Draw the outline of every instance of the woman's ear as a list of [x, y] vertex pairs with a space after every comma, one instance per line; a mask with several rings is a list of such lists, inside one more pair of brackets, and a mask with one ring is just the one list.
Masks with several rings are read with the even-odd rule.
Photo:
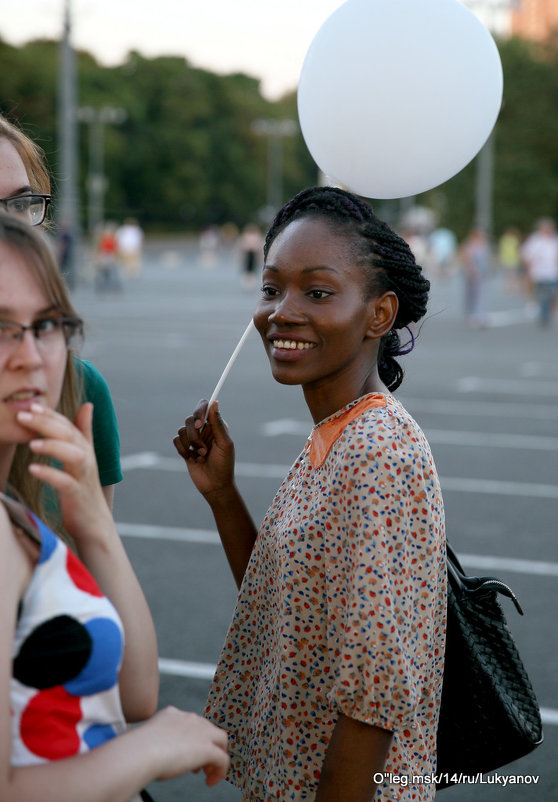
[[369, 326], [367, 332], [367, 337], [374, 339], [382, 337], [392, 329], [397, 315], [399, 303], [397, 295], [392, 291], [388, 291], [370, 301], [370, 311]]

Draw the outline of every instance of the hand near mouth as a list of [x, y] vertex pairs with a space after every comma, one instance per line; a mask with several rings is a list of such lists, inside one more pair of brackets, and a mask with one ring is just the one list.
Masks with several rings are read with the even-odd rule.
[[62, 469], [47, 462], [32, 462], [28, 469], [37, 479], [52, 486], [59, 494], [63, 525], [79, 545], [84, 539], [95, 540], [99, 537], [105, 538], [114, 528], [111, 515], [102, 493], [93, 445], [92, 428], [93, 404], [85, 403], [77, 413], [75, 424], [59, 413], [41, 404], [32, 403], [29, 410], [17, 412], [18, 422], [33, 432], [36, 437], [28, 444], [32, 452], [60, 462]]

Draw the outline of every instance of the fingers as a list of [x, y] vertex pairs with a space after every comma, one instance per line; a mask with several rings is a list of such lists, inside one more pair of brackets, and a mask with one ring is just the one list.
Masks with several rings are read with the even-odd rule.
[[83, 450], [80, 445], [64, 440], [42, 438], [33, 440], [29, 443], [30, 450], [36, 454], [44, 454], [51, 458], [56, 460], [66, 466], [76, 466], [83, 460], [84, 454]]
[[204, 462], [214, 441], [218, 446], [225, 446], [231, 443], [227, 427], [219, 412], [218, 402], [214, 402], [208, 411], [207, 401], [201, 400], [191, 416], [185, 419], [184, 426], [180, 428], [177, 435], [173, 440], [177, 452], [187, 461]]
[[207, 411], [208, 403], [207, 399], [201, 399], [198, 403], [193, 412], [192, 417], [194, 421], [199, 421], [198, 428], [200, 428], [205, 423]]
[[173, 438], [173, 443], [179, 455], [184, 459], [188, 459], [188, 454], [187, 450], [183, 445], [180, 436], [181, 429], [179, 432], [175, 438]]
[[211, 727], [207, 729], [213, 745], [211, 756], [203, 767], [206, 779], [206, 784], [211, 787], [215, 785], [225, 777], [229, 766], [230, 760], [227, 750], [228, 744], [228, 734], [223, 730], [208, 722], [207, 723]]
[[58, 413], [53, 410], [38, 404], [32, 404], [29, 411], [21, 411], [17, 413], [18, 422], [39, 435], [44, 437], [69, 439], [75, 430], [73, 424], [64, 416]]
[[70, 492], [73, 488], [75, 480], [65, 472], [51, 466], [40, 463], [31, 463], [28, 469], [31, 474], [42, 481], [50, 485], [61, 493]]
[[27, 427], [36, 436], [29, 443], [30, 450], [37, 455], [41, 455], [56, 460], [63, 466], [63, 470], [41, 462], [35, 462], [29, 465], [29, 471], [37, 478], [52, 485], [61, 493], [69, 492], [73, 485], [73, 481], [88, 481], [87, 477], [97, 475], [95, 459], [92, 442], [92, 420], [93, 404], [84, 404], [77, 413], [75, 426], [69, 419], [53, 410], [34, 403], [28, 411], [18, 412], [18, 422]]
[[18, 422], [30, 429], [37, 437], [30, 442], [30, 449], [37, 454], [42, 454], [57, 460], [64, 465], [66, 469], [75, 474], [85, 467], [90, 460], [93, 453], [92, 436], [92, 419], [93, 405], [88, 403], [83, 405], [78, 412], [75, 426], [69, 419], [53, 410], [37, 404], [32, 405], [30, 411], [23, 411], [18, 413]]
[[82, 405], [78, 411], [74, 422], [76, 427], [80, 430], [89, 443], [93, 446], [93, 416], [94, 408], [92, 403], [88, 402]]
[[191, 460], [204, 462], [213, 438], [211, 427], [205, 427], [203, 432], [196, 428], [193, 416], [186, 419], [184, 426], [180, 428], [177, 435], [173, 440], [175, 447], [180, 455], [187, 461]]
[[188, 771], [205, 771], [207, 785], [214, 785], [224, 778], [229, 764], [229, 757], [227, 752], [228, 736], [226, 732], [199, 715], [179, 710], [171, 706], [160, 711], [145, 725], [150, 728], [157, 727], [157, 737], [154, 742], [151, 737], [150, 742], [157, 744], [161, 761], [161, 771], [157, 779], [168, 779]]
[[228, 745], [228, 733], [221, 728], [214, 725], [210, 722], [207, 722], [211, 725], [212, 738], [213, 742], [222, 750], [226, 752]]
[[[207, 452], [207, 448], [201, 436], [201, 432], [205, 419], [207, 407], [207, 401], [203, 398], [196, 407], [192, 415], [185, 419], [184, 426], [179, 429], [177, 436], [172, 440], [178, 453], [187, 461], [200, 457], [204, 457]], [[206, 431], [206, 440], [208, 435]]]
[[215, 785], [225, 778], [228, 768], [230, 762], [230, 758], [226, 752], [219, 750], [216, 754], [216, 759], [210, 764], [205, 765], [203, 769], [206, 778], [205, 781], [207, 786], [211, 787]]

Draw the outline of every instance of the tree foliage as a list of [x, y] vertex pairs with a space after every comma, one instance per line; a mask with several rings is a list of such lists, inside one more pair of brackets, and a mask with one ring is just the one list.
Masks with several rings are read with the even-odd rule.
[[[106, 216], [117, 221], [134, 214], [148, 230], [185, 230], [231, 221], [240, 226], [259, 215], [267, 202], [268, 162], [268, 139], [254, 130], [255, 119], [297, 119], [295, 92], [273, 103], [262, 96], [258, 80], [242, 74], [220, 75], [192, 66], [186, 59], [175, 57], [146, 58], [134, 51], [117, 67], [101, 66], [89, 53], [77, 53], [79, 106], [118, 106], [126, 110], [124, 123], [104, 127], [104, 167], [108, 182], [105, 200]], [[538, 216], [558, 214], [558, 41], [542, 46], [515, 39], [498, 43], [504, 70], [504, 101], [495, 131], [494, 226], [496, 235], [511, 224], [527, 232]], [[0, 93], [0, 110], [19, 125], [44, 148], [55, 180], [58, 174], [57, 113], [57, 85], [59, 65], [59, 44], [52, 41], [35, 41], [17, 49], [0, 40], [0, 68], [3, 78]], [[475, 160], [451, 180], [417, 200], [438, 210], [441, 224], [453, 228], [460, 237], [475, 222]], [[317, 180], [317, 169], [299, 133], [282, 139], [282, 180], [283, 200]], [[88, 125], [79, 124], [79, 179], [81, 203], [85, 221], [89, 156]]]
[[[197, 229], [209, 224], [234, 223], [239, 226], [257, 218], [267, 201], [268, 140], [254, 132], [253, 123], [257, 118], [297, 117], [294, 96], [273, 103], [262, 96], [258, 80], [242, 74], [220, 75], [191, 66], [186, 59], [175, 57], [148, 59], [133, 51], [119, 67], [103, 67], [88, 52], [77, 53], [79, 106], [124, 108], [127, 118], [119, 125], [104, 125], [104, 170], [106, 175], [105, 216], [118, 221], [129, 215], [137, 217], [145, 228], [154, 230]], [[0, 110], [43, 146], [53, 176], [56, 195], [58, 172], [57, 131], [57, 86], [59, 47], [57, 42], [33, 42], [17, 49], [0, 40], [0, 68], [4, 77], [0, 91]], [[284, 198], [315, 180], [315, 168], [300, 133], [283, 143]], [[84, 225], [89, 165], [89, 126], [79, 123], [79, 183]]]
[[[502, 106], [494, 132], [494, 164], [493, 187], [494, 234], [498, 236], [508, 227], [513, 226], [527, 234], [537, 218], [544, 216], [558, 218], [558, 89], [558, 41], [542, 45], [517, 38], [499, 42], [499, 49], [504, 75], [504, 90]], [[473, 224], [475, 216], [475, 187], [476, 159], [452, 180], [425, 196], [426, 203], [437, 198], [441, 204], [442, 223], [452, 228], [462, 237]]]

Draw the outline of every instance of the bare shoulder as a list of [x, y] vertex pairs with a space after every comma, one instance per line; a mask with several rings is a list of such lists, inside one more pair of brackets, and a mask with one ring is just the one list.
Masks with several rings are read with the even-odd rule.
[[0, 503], [0, 586], [4, 589], [3, 594], [9, 590], [17, 595], [17, 600], [19, 601], [32, 576], [33, 569], [38, 557], [38, 547], [30, 541], [30, 538], [20, 531], [11, 521], [4, 504]]

